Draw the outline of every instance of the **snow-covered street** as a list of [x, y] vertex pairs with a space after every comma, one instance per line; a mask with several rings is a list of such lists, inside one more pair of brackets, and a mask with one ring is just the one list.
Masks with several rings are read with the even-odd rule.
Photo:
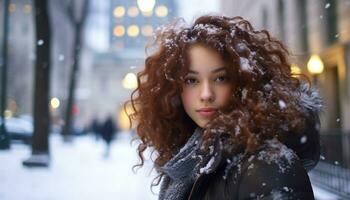
[[[132, 200], [141, 199], [148, 200], [157, 199], [157, 195], [153, 195], [150, 189], [150, 184], [154, 176], [149, 176], [151, 167], [149, 163], [146, 163], [146, 167], [142, 168], [135, 174], [132, 170], [132, 166], [137, 163], [137, 159], [135, 149], [136, 144], [131, 145], [129, 136], [125, 134], [112, 144], [110, 159], [103, 159], [104, 146], [100, 139], [97, 143], [93, 137], [87, 136], [78, 137], [70, 144], [66, 144], [62, 142], [61, 137], [54, 135], [50, 137], [52, 162], [50, 168], [27, 168], [22, 166], [21, 162], [30, 155], [30, 150], [28, 146], [21, 144], [13, 144], [10, 151], [0, 151], [0, 200], [75, 200], [79, 199], [92, 200], [98, 199], [105, 200], [125, 199]], [[158, 188], [154, 188], [155, 192], [158, 192]]]
[[[52, 161], [49, 168], [29, 168], [23, 167], [21, 162], [30, 155], [30, 150], [28, 146], [21, 144], [13, 144], [9, 151], [0, 151], [0, 200], [76, 200], [78, 199], [91, 200], [99, 199], [104, 200], [117, 200], [121, 199], [134, 200], [150, 200], [157, 199], [157, 195], [152, 193], [150, 189], [151, 180], [155, 177], [155, 173], [151, 173], [151, 163], [147, 162], [144, 167], [138, 170], [136, 174], [132, 171], [132, 166], [137, 163], [136, 144], [129, 143], [131, 138], [129, 134], [122, 134], [113, 144], [110, 157], [107, 159], [103, 159], [104, 147], [101, 140], [97, 141], [91, 136], [83, 136], [75, 138], [74, 143], [67, 144], [63, 143], [60, 136], [54, 135], [50, 136]], [[314, 187], [315, 196], [319, 199], [336, 200], [337, 197], [319, 188]], [[152, 189], [156, 194], [160, 188], [156, 187]]]

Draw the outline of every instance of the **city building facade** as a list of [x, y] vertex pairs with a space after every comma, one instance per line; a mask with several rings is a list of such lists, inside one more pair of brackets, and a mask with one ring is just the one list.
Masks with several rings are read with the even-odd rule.
[[309, 75], [310, 80], [315, 80], [307, 69], [307, 63], [311, 55], [315, 54], [319, 55], [324, 65], [324, 70], [317, 78], [317, 83], [314, 82], [320, 89], [325, 104], [324, 111], [321, 115], [322, 124], [321, 131], [336, 130], [340, 130], [345, 133], [350, 133], [350, 124], [348, 119], [350, 118], [350, 5], [350, 1], [346, 0], [264, 0], [257, 1], [249, 0], [243, 2], [236, 0], [221, 0], [223, 14], [231, 16], [241, 16], [251, 22], [256, 29], [267, 29], [271, 34], [284, 42], [290, 51], [291, 63], [300, 67], [302, 73]]
[[[33, 71], [34, 55], [34, 48], [36, 43], [34, 42], [33, 13], [33, 9], [31, 4], [31, 0], [14, 0], [10, 2], [8, 9], [8, 16], [9, 24], [7, 28], [8, 33], [7, 50], [8, 53], [7, 58], [7, 76], [6, 80], [7, 84], [7, 104], [8, 108], [6, 111], [6, 116], [14, 116], [23, 113], [30, 113], [32, 109], [33, 80], [34, 70]], [[1, 40], [0, 44], [2, 45], [3, 31], [3, 27], [1, 29], [0, 36]], [[2, 13], [0, 17], [1, 22], [1, 27], [3, 25], [4, 17]], [[0, 4], [0, 9], [4, 10], [3, 1]]]
[[[146, 54], [146, 48], [152, 41], [153, 34], [157, 27], [170, 21], [175, 17], [177, 10], [174, 0], [158, 0], [144, 1], [114, 0], [106, 1], [92, 0], [90, 5], [91, 9], [90, 15], [86, 29], [86, 47], [82, 56], [82, 68], [77, 96], [77, 102], [80, 112], [78, 118], [83, 124], [87, 125], [92, 119], [97, 118], [100, 120], [111, 114], [117, 118], [126, 118], [123, 114], [123, 105], [130, 97], [132, 89], [123, 87], [123, 80], [128, 73], [135, 74], [143, 68]], [[125, 123], [119, 122], [119, 125], [126, 128]]]
[[[316, 85], [319, 89], [324, 101], [324, 111], [320, 113], [321, 125], [321, 132], [320, 136], [321, 146], [321, 152], [320, 161], [316, 167], [309, 173], [312, 183], [326, 189], [331, 192], [340, 196], [344, 199], [350, 199], [350, 193], [346, 186], [349, 185], [350, 163], [350, 43], [350, 1], [346, 0], [261, 0], [257, 1], [251, 0], [244, 1], [232, 0], [221, 0], [221, 10], [224, 15], [235, 16], [241, 16], [250, 21], [256, 29], [266, 29], [270, 32], [272, 36], [281, 40], [286, 44], [290, 54], [290, 63], [299, 67], [302, 73], [308, 75], [313, 85]], [[323, 63], [324, 68], [317, 73], [309, 68], [311, 61], [315, 61], [317, 57], [317, 68], [321, 70]]]

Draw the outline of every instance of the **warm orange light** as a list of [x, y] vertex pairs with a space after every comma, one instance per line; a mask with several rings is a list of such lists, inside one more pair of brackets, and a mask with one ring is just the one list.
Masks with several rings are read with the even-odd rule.
[[150, 12], [152, 11], [154, 7], [156, 2], [154, 1], [156, 0], [137, 0], [137, 4], [139, 8], [141, 11], [142, 12]]
[[128, 15], [131, 17], [136, 17], [139, 13], [139, 11], [137, 7], [135, 6], [131, 7], [128, 9]]
[[50, 104], [53, 109], [57, 109], [60, 105], [60, 102], [58, 98], [55, 97], [51, 99]]
[[152, 36], [153, 30], [152, 26], [150, 25], [146, 25], [142, 27], [142, 34], [147, 37]]
[[318, 75], [322, 73], [324, 69], [324, 65], [321, 59], [318, 55], [314, 54], [310, 57], [310, 58], [307, 64], [307, 68], [310, 73], [314, 75]]
[[166, 17], [168, 14], [168, 8], [166, 6], [162, 5], [160, 6], [158, 6], [155, 11], [155, 12], [158, 17]]
[[5, 110], [4, 113], [5, 118], [9, 118], [13, 117], [13, 112], [10, 110]]
[[113, 15], [118, 18], [123, 17], [125, 13], [125, 8], [123, 6], [120, 6], [116, 7], [113, 11]]
[[138, 36], [140, 31], [138, 26], [136, 25], [131, 25], [130, 27], [129, 25], [127, 32], [130, 37], [136, 37]]
[[137, 76], [133, 73], [128, 73], [128, 75], [127, 73], [122, 81], [122, 84], [124, 88], [129, 89], [136, 89], [137, 87]]
[[118, 37], [122, 37], [125, 33], [125, 29], [124, 26], [120, 25], [117, 25], [113, 30], [113, 34]]
[[298, 65], [294, 64], [292, 64], [291, 67], [291, 74], [298, 75], [296, 74], [301, 74], [301, 70]]
[[[125, 131], [130, 130], [130, 122], [128, 116], [129, 115], [133, 113], [135, 111], [131, 108], [133, 107], [129, 104], [127, 104], [125, 112], [124, 107], [125, 106], [121, 107], [118, 118], [118, 124], [121, 129]], [[134, 128], [136, 125], [136, 121], [132, 120], [132, 124]]]

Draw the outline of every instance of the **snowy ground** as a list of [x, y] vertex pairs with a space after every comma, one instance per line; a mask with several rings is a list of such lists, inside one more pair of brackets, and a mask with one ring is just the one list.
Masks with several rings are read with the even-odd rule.
[[[103, 159], [104, 146], [101, 140], [96, 142], [91, 136], [85, 136], [76, 138], [72, 144], [64, 144], [59, 136], [55, 135], [50, 137], [51, 147], [52, 162], [49, 168], [23, 168], [21, 162], [30, 155], [30, 150], [28, 146], [21, 144], [13, 144], [10, 151], [0, 151], [0, 200], [75, 200], [79, 199], [90, 200], [100, 199], [105, 200], [116, 200], [120, 199], [137, 200], [153, 200], [157, 199], [157, 195], [153, 194], [150, 189], [150, 184], [156, 173], [151, 173], [151, 163], [147, 162], [144, 167], [138, 170], [136, 174], [131, 170], [132, 166], [137, 163], [136, 148], [136, 144], [130, 145], [130, 138], [128, 134], [124, 134], [119, 139], [113, 143], [109, 159]], [[315, 195], [318, 199], [337, 200], [336, 196], [314, 186]], [[160, 188], [157, 187], [152, 190], [157, 193]]]
[[[94, 138], [85, 136], [75, 139], [73, 144], [64, 144], [59, 137], [54, 135], [50, 139], [51, 145], [52, 162], [50, 168], [28, 168], [22, 167], [21, 162], [30, 155], [30, 150], [27, 146], [20, 144], [13, 144], [10, 151], [0, 151], [0, 200], [74, 200], [81, 199], [90, 200], [101, 199], [105, 200], [120, 199], [126, 199], [130, 200], [143, 199], [148, 200], [157, 199], [150, 190], [150, 184], [154, 176], [149, 176], [151, 167], [149, 162], [146, 167], [139, 169], [135, 175], [131, 169], [133, 165], [137, 163], [137, 159], [135, 151], [135, 145], [130, 145], [130, 138], [125, 135], [119, 140], [113, 143], [109, 159], [103, 159], [104, 147], [102, 141], [96, 142]], [[154, 189], [157, 193], [158, 188]]]

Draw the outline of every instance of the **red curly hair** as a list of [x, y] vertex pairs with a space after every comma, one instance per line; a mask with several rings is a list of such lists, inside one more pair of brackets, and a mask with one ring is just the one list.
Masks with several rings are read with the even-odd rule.
[[180, 97], [185, 77], [189, 66], [188, 50], [193, 44], [202, 45], [219, 53], [226, 64], [226, 70], [234, 87], [234, 91], [228, 107], [222, 109], [214, 119], [205, 126], [203, 138], [205, 147], [209, 146], [213, 138], [219, 135], [225, 137], [226, 149], [227, 153], [246, 152], [254, 150], [266, 140], [275, 137], [279, 137], [285, 133], [295, 133], [303, 130], [305, 123], [305, 117], [298, 103], [300, 81], [291, 75], [290, 65], [287, 60], [288, 52], [282, 43], [271, 37], [266, 30], [256, 31], [249, 22], [240, 17], [208, 16], [202, 16], [196, 20], [192, 26], [188, 27], [178, 21], [168, 26], [158, 29], [153, 46], [154, 52], [146, 58], [144, 70], [138, 73], [138, 86], [131, 96], [131, 102], [134, 112], [129, 118], [137, 121], [137, 133], [141, 142], [138, 147], [138, 152], [141, 160], [140, 167], [144, 162], [143, 154], [148, 147], [157, 153], [154, 163], [157, 170], [173, 157], [189, 138], [197, 126], [185, 112]]

